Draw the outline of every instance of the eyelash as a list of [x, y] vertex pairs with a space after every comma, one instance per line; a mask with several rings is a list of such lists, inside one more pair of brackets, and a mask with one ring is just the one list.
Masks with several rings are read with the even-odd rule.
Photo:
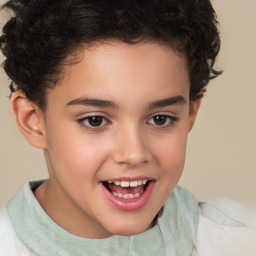
[[[100, 130], [105, 128], [105, 124], [106, 126], [109, 122], [105, 117], [98, 115], [91, 115], [93, 116], [89, 116], [84, 118], [79, 119], [78, 122], [80, 126], [89, 130], [96, 131]], [[99, 125], [95, 125], [95, 126], [89, 123], [90, 121], [94, 121], [91, 119], [94, 119], [97, 118], [101, 120]], [[103, 121], [103, 125], [102, 123]]]
[[[156, 127], [160, 129], [163, 128], [168, 128], [173, 126], [178, 120], [178, 118], [176, 117], [163, 114], [158, 114], [160, 115], [155, 115], [151, 117], [147, 123], [151, 124], [152, 125], [156, 125]], [[160, 116], [160, 120], [162, 118], [164, 118], [165, 121], [164, 124], [158, 124], [160, 125], [150, 123], [150, 120], [154, 120], [154, 122], [157, 121], [153, 119], [159, 118]], [[168, 122], [166, 125], [167, 120]]]
[[[89, 130], [96, 131], [102, 130], [103, 129], [107, 127], [104, 127], [110, 123], [105, 117], [98, 115], [93, 115], [83, 118], [77, 120], [77, 121], [81, 127], [85, 128]], [[176, 117], [163, 114], [158, 114], [160, 115], [155, 115], [150, 118], [147, 122], [149, 124], [155, 126], [159, 129], [163, 128], [161, 129], [172, 127], [178, 120], [178, 118]], [[156, 119], [156, 118], [160, 118], [160, 119], [164, 118], [164, 124], [162, 124], [150, 123], [150, 120], [154, 120], [155, 123]], [[99, 119], [95, 121], [99, 121], [101, 123], [98, 125], [93, 125], [88, 122], [93, 121], [93, 119]], [[167, 120], [169, 122], [166, 124]]]

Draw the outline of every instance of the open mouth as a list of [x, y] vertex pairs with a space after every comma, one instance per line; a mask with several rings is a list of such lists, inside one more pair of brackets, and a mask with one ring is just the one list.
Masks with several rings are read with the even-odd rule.
[[144, 179], [145, 180], [125, 181], [103, 181], [102, 183], [107, 190], [112, 193], [115, 197], [127, 199], [131, 199], [140, 197], [146, 190], [152, 180], [148, 180]]
[[127, 180], [123, 179], [119, 180], [108, 180], [100, 182], [101, 191], [102, 191], [104, 195], [113, 206], [120, 210], [125, 211], [133, 211], [138, 210], [142, 208], [147, 204], [154, 189], [155, 184], [157, 180], [142, 178], [138, 178], [138, 180]]

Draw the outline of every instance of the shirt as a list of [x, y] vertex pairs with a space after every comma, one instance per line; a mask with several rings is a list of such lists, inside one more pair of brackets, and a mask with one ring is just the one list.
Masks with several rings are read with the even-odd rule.
[[[244, 224], [232, 218], [210, 204], [204, 203], [198, 204], [193, 195], [181, 187], [177, 186], [163, 207], [163, 213], [158, 219], [156, 225], [150, 229], [140, 234], [132, 236], [122, 236], [114, 235], [108, 238], [102, 239], [89, 239], [78, 237], [69, 233], [56, 224], [44, 211], [33, 194], [33, 190], [44, 181], [34, 181], [26, 184], [21, 192], [16, 195], [9, 201], [0, 221], [0, 239], [1, 243], [0, 256], [15, 255], [29, 256], [32, 255], [50, 256], [59, 255], [63, 256], [70, 255], [89, 256], [93, 255], [108, 256], [122, 255], [123, 256], [149, 256], [153, 255], [166, 256], [224, 256], [243, 255], [247, 256], [256, 255], [256, 232]], [[244, 254], [245, 250], [251, 254]]]

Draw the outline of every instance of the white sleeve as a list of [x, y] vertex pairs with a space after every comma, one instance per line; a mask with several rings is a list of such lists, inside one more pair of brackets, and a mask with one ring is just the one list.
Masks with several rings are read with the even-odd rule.
[[35, 256], [36, 254], [29, 250], [26, 246], [19, 238], [16, 233], [8, 215], [6, 208], [4, 211], [0, 213], [0, 256]]
[[250, 214], [245, 214], [245, 210], [240, 207], [231, 201], [223, 200], [219, 203], [212, 204], [206, 203], [199, 203], [200, 213], [196, 241], [196, 249], [198, 256], [256, 256], [256, 229], [252, 228], [253, 224], [252, 219]]

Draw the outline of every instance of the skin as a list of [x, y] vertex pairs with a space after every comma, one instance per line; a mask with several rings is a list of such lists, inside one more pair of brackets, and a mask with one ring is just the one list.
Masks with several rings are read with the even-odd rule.
[[[199, 100], [192, 103], [189, 100], [189, 79], [186, 59], [183, 55], [178, 55], [170, 48], [153, 42], [131, 45], [114, 41], [110, 43], [100, 43], [84, 50], [83, 57], [79, 63], [67, 66], [64, 71], [63, 79], [54, 89], [50, 89], [47, 94], [47, 108], [43, 112], [34, 104], [28, 101], [22, 92], [15, 92], [12, 97], [12, 109], [19, 127], [30, 144], [44, 150], [49, 173], [49, 179], [33, 192], [45, 211], [56, 223], [69, 232], [75, 235], [87, 238], [106, 238], [113, 234], [124, 235], [132, 235], [140, 233], [148, 229], [151, 225], [152, 221], [174, 189], [182, 173], [185, 157], [187, 136], [193, 125], [200, 104]], [[116, 208], [107, 200], [100, 188], [100, 182], [104, 180], [111, 180], [127, 177], [132, 178], [141, 176], [148, 177], [155, 180], [155, 185], [151, 195], [144, 207], [134, 211], [124, 211]], [[91, 98], [113, 102], [111, 106], [97, 106], [77, 103], [80, 98]], [[89, 127], [88, 116], [101, 116], [105, 119], [97, 127]], [[165, 106], [160, 106], [152, 103], [178, 96], [181, 101]], [[168, 116], [163, 124], [159, 125], [153, 117], [161, 115]]]

